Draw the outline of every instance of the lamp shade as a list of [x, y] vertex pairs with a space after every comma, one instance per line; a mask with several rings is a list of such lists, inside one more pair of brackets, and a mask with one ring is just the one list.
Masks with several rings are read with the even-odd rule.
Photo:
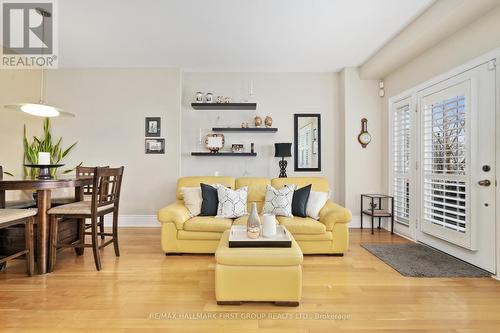
[[275, 157], [291, 157], [291, 149], [292, 143], [275, 143]]

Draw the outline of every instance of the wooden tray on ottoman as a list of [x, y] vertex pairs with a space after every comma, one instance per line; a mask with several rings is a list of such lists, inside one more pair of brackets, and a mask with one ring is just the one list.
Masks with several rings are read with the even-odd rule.
[[245, 225], [237, 225], [231, 227], [228, 244], [230, 248], [237, 248], [250, 247], [248, 248], [263, 247], [288, 248], [292, 247], [292, 237], [289, 232], [285, 227], [278, 225], [276, 235], [272, 237], [264, 237], [260, 236], [259, 238], [255, 239], [248, 238]]

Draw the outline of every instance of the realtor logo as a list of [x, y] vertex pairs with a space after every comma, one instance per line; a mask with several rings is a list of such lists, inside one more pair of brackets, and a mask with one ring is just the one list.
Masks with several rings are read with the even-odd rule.
[[2, 51], [1, 68], [25, 68], [44, 67], [53, 68], [57, 67], [57, 57], [55, 53], [56, 39], [55, 18], [54, 13], [55, 5], [53, 1], [48, 0], [41, 2], [30, 1], [30, 2], [10, 0], [1, 0], [2, 31], [1, 35], [2, 41]]

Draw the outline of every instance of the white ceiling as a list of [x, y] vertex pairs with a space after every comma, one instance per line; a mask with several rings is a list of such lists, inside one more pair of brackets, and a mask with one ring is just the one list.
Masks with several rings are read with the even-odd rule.
[[166, 0], [59, 0], [59, 67], [179, 67], [186, 70], [199, 71], [335, 71], [347, 66], [356, 66], [362, 63], [431, 4], [433, 0]]

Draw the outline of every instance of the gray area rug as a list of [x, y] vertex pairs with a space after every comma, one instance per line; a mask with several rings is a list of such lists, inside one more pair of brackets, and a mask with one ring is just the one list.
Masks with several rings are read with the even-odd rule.
[[424, 245], [415, 243], [407, 243], [403, 244], [362, 244], [361, 246], [393, 268], [404, 276], [413, 277], [490, 277], [491, 274], [483, 270], [451, 256]]

